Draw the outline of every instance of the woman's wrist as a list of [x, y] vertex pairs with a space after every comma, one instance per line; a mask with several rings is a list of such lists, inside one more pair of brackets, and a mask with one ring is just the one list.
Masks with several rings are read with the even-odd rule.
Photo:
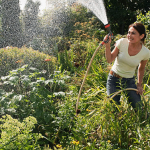
[[106, 46], [106, 50], [110, 50], [110, 45], [111, 44], [107, 43], [104, 45]]
[[137, 83], [137, 86], [142, 86], [142, 83]]

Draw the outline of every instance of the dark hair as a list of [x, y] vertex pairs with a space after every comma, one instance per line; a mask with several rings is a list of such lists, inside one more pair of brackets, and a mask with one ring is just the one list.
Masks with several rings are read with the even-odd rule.
[[136, 23], [138, 22], [134, 23], [128, 26], [130, 27], [128, 28], [132, 27], [138, 31], [140, 35], [144, 34], [144, 35], [143, 39], [140, 40], [144, 43], [146, 36], [146, 31], [145, 26], [141, 23]]

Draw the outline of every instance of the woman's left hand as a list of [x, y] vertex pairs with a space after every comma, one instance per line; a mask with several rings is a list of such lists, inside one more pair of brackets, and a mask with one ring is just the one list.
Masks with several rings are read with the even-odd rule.
[[142, 84], [137, 84], [137, 90], [139, 91], [136, 93], [142, 95], [143, 93], [143, 89]]

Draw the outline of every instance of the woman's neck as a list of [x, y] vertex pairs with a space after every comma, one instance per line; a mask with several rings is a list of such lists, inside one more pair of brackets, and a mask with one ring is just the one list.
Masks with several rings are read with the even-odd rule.
[[129, 45], [131, 48], [140, 49], [141, 49], [142, 45], [142, 43], [140, 42], [136, 43], [129, 43]]
[[135, 56], [136, 55], [141, 51], [142, 47], [142, 43], [129, 43], [128, 52], [129, 55], [131, 56]]

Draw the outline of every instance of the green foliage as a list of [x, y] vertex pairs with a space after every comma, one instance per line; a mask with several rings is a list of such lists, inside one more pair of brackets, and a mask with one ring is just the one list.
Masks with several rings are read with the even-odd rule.
[[62, 52], [59, 52], [58, 55], [58, 61], [60, 65], [61, 71], [62, 72], [65, 70], [72, 72], [74, 72], [74, 65], [72, 53], [68, 54], [70, 53], [66, 50]]
[[141, 12], [139, 12], [139, 14], [137, 16], [137, 22], [140, 22], [144, 24], [149, 31], [150, 29], [150, 11], [148, 11], [145, 15]]
[[[126, 103], [126, 99], [123, 97], [121, 106], [115, 106], [119, 108], [117, 112], [115, 108], [110, 102], [108, 98], [104, 96], [103, 97], [102, 99], [97, 99], [97, 101], [96, 101], [93, 96], [93, 102], [90, 96], [88, 97], [91, 99], [86, 98], [86, 99], [83, 98], [81, 103], [83, 108], [80, 114], [79, 114], [77, 122], [78, 122], [77, 127], [74, 132], [79, 134], [75, 134], [75, 140], [79, 141], [80, 145], [80, 148], [93, 149], [116, 149], [118, 148], [123, 149], [127, 149], [138, 148], [145, 149], [149, 147], [149, 142], [144, 140], [146, 137], [150, 138], [150, 132], [149, 134], [150, 127], [147, 119], [146, 123], [144, 122], [141, 123], [140, 118], [139, 120], [139, 115], [136, 115], [134, 111], [132, 110], [131, 106]], [[91, 95], [91, 91], [90, 92], [85, 94]], [[146, 129], [148, 131], [145, 133]], [[98, 93], [98, 88], [97, 91]], [[84, 105], [85, 102], [85, 107]]]
[[109, 22], [111, 25], [112, 30], [114, 34], [125, 34], [127, 32], [128, 26], [132, 23], [136, 21], [136, 17], [138, 13], [137, 10], [139, 10], [144, 14], [146, 14], [149, 10], [150, 5], [149, 0], [142, 0], [144, 1], [138, 0], [127, 1], [121, 0], [104, 0], [104, 2], [106, 9], [107, 14]]
[[[147, 35], [145, 43], [145, 45], [149, 50], [150, 48], [150, 31], [149, 33], [150, 27], [150, 11], [148, 11], [145, 15], [141, 12], [137, 12], [139, 13], [137, 16], [137, 22], [140, 22], [144, 24], [146, 28]], [[148, 86], [150, 84], [149, 79], [149, 73], [150, 75], [149, 68], [150, 64], [148, 61], [145, 71], [144, 81], [147, 82]]]
[[74, 38], [80, 40], [86, 40], [94, 38], [99, 38], [97, 39], [102, 40], [105, 33], [106, 32], [102, 32], [105, 31], [101, 29], [101, 25], [98, 20], [94, 17], [90, 17], [92, 18], [88, 18], [85, 22], [84, 20], [76, 22], [75, 21], [74, 28], [75, 29], [73, 33], [72, 31], [72, 35], [71, 39]]
[[[87, 80], [80, 102], [79, 108], [81, 112], [76, 118], [75, 115], [75, 105], [77, 97], [78, 87], [80, 87], [82, 81], [76, 75], [71, 78], [67, 72], [54, 71], [54, 74], [49, 74], [49, 79], [45, 78], [44, 72], [42, 72], [35, 68], [25, 65], [20, 68], [10, 71], [9, 75], [5, 76], [1, 78], [2, 82], [0, 94], [0, 111], [1, 115], [9, 114], [21, 121], [30, 116], [33, 116], [37, 121], [33, 132], [26, 132], [30, 140], [25, 137], [24, 145], [29, 148], [37, 147], [39, 145], [41, 149], [47, 149], [51, 148], [54, 149], [58, 148], [63, 149], [112, 149], [126, 149], [139, 148], [144, 149], [148, 148], [149, 140], [150, 136], [149, 132], [150, 128], [147, 122], [150, 121], [145, 119], [141, 122], [138, 114], [136, 116], [130, 105], [126, 103], [126, 99], [123, 94], [122, 105], [118, 107], [120, 111], [116, 112], [106, 95], [106, 89], [105, 85], [108, 72], [107, 63], [102, 60], [104, 55], [102, 55], [103, 51], [100, 51], [92, 64], [91, 71], [87, 78]], [[145, 85], [146, 94], [144, 96], [144, 112], [149, 109], [149, 86]], [[13, 144], [19, 143], [17, 148], [21, 147], [19, 142], [15, 138]], [[29, 143], [35, 138], [36, 139], [33, 145]], [[37, 133], [41, 133], [42, 137], [38, 138]], [[97, 64], [100, 54], [101, 56], [101, 61]], [[30, 136], [34, 133], [37, 136]], [[9, 133], [13, 133], [11, 128]], [[80, 77], [84, 77], [83, 73]], [[14, 131], [14, 136], [16, 135]]]
[[[73, 44], [70, 45], [70, 50], [67, 51], [67, 50], [58, 53], [58, 60], [61, 67], [61, 71], [66, 70], [73, 72], [84, 70], [87, 68], [92, 57], [94, 52], [98, 46], [98, 39], [95, 39], [91, 40], [85, 40], [87, 41], [81, 40], [75, 40]], [[93, 64], [97, 65], [97, 62], [105, 68], [106, 67], [107, 69], [107, 64], [105, 59], [104, 58], [104, 50], [102, 47], [98, 52], [94, 59]], [[92, 69], [91, 70], [92, 72]]]
[[42, 135], [37, 133], [33, 133], [33, 129], [35, 128], [35, 124], [37, 124], [37, 122], [35, 118], [30, 116], [24, 119], [23, 122], [19, 122], [17, 119], [13, 119], [10, 115], [5, 115], [7, 116], [2, 116], [1, 120], [0, 118], [1, 123], [0, 127], [1, 131], [0, 148], [1, 149], [3, 150], [16, 149], [20, 150], [25, 149], [40, 149], [40, 147], [37, 141], [41, 138], [42, 138]]
[[[33, 48], [29, 48], [23, 47], [24, 48], [10, 47], [5, 47], [7, 48], [0, 49], [0, 68], [1, 76], [5, 76], [8, 72], [9, 71], [17, 68], [25, 64], [29, 64], [28, 65], [36, 68], [40, 70], [45, 70], [43, 69], [50, 71], [48, 72], [52, 74], [55, 68], [56, 62], [56, 58], [43, 53], [41, 53], [32, 49]], [[48, 69], [49, 67], [49, 70]]]
[[39, 132], [44, 136], [39, 141], [40, 144], [44, 144], [49, 143], [52, 147], [60, 138], [63, 139], [60, 143], [65, 144], [71, 129], [74, 124], [73, 118], [74, 114], [74, 103], [70, 100], [65, 99], [66, 93], [64, 92], [68, 90], [65, 82], [71, 79], [66, 72], [62, 73], [59, 71], [55, 71], [54, 74], [51, 74], [50, 79], [46, 79], [42, 76], [44, 72], [39, 72], [39, 70], [35, 68], [26, 65], [12, 71], [11, 70], [9, 75], [1, 78], [3, 82], [2, 84], [3, 88], [0, 92], [0, 106], [1, 104], [0, 114], [3, 115], [8, 114], [15, 117], [21, 120], [29, 116], [34, 116], [37, 120], [37, 124], [34, 132], [39, 133]]
[[[106, 31], [98, 29], [99, 26], [98, 23], [94, 17], [92, 18], [90, 18], [88, 22], [76, 22], [74, 25], [74, 33], [72, 33], [72, 36], [66, 44], [64, 42], [64, 45], [67, 45], [67, 50], [63, 49], [66, 51], [61, 50], [58, 54], [58, 60], [61, 66], [61, 70], [63, 71], [65, 69], [69, 71], [73, 72], [77, 69], [76, 68], [84, 69], [87, 68], [89, 62], [92, 56], [98, 45], [98, 41], [99, 42], [103, 39], [105, 32]], [[102, 61], [103, 53], [103, 51], [96, 55], [95, 61]]]
[[109, 71], [106, 65], [105, 67], [103, 64], [97, 63], [94, 62], [91, 67], [91, 72], [87, 77], [86, 81], [89, 86], [92, 87], [99, 87], [104, 88], [106, 85], [108, 75], [108, 71]]
[[[78, 93], [80, 87], [88, 65], [91, 58], [99, 43], [103, 38], [105, 31], [99, 29], [101, 25], [97, 21], [90, 12], [80, 6], [78, 8], [74, 5], [68, 14], [64, 14], [71, 18], [70, 22], [64, 21], [62, 25], [60, 21], [55, 31], [59, 31], [56, 37], [54, 31], [52, 36], [48, 32], [54, 24], [50, 28], [49, 26], [52, 22], [45, 23], [42, 27], [43, 30], [41, 39], [34, 38], [34, 48], [38, 47], [44, 49], [39, 46], [44, 43], [48, 51], [54, 42], [54, 49], [59, 51], [58, 57], [59, 63], [58, 67], [54, 57], [24, 47], [20, 49], [8, 47], [0, 50], [0, 59], [1, 76], [0, 91], [0, 116], [6, 115], [1, 118], [1, 140], [0, 149], [7, 149], [64, 149], [79, 150], [83, 149], [92, 150], [105, 149], [103, 150], [122, 149], [149, 149], [150, 129], [149, 123], [150, 118], [146, 119], [147, 113], [150, 109], [150, 104], [149, 95], [150, 91], [149, 82], [149, 62], [146, 68], [146, 73], [144, 79], [144, 88], [145, 92], [142, 98], [144, 105], [143, 113], [135, 114], [131, 106], [127, 103], [127, 99], [122, 92], [121, 105], [118, 106], [110, 102], [106, 94], [106, 83], [108, 72], [111, 66], [107, 64], [104, 54], [104, 47], [101, 48], [95, 57], [85, 83], [79, 103], [79, 107], [80, 113], [75, 117], [75, 110]], [[57, 37], [63, 30], [68, 37]], [[123, 36], [117, 35], [112, 43], [111, 49], [113, 49], [114, 41]], [[141, 21], [145, 16], [141, 16]], [[60, 69], [55, 71], [56, 67]], [[118, 26], [117, 22], [114, 26]], [[145, 45], [149, 45], [147, 41]], [[118, 111], [115, 110], [117, 106]], [[59, 21], [57, 19], [53, 21]]]
[[[58, 71], [51, 75], [50, 79], [46, 79], [42, 76], [45, 76], [43, 72], [39, 72], [39, 70], [35, 68], [25, 65], [15, 70], [10, 71], [9, 75], [1, 77], [2, 85], [3, 90], [1, 90], [1, 113], [2, 115], [5, 111], [7, 114], [9, 109], [10, 111], [14, 112], [14, 115], [18, 116], [23, 116], [22, 119], [24, 116], [24, 111], [20, 114], [15, 111], [18, 109], [22, 110], [21, 106], [22, 106], [26, 109], [30, 109], [31, 112], [32, 110], [31, 104], [24, 107], [24, 104], [32, 103], [40, 101], [45, 99], [46, 100], [44, 104], [44, 105], [48, 105], [45, 103], [48, 102], [49, 104], [49, 100], [54, 98], [55, 100], [55, 94], [56, 96], [56, 101], [58, 97], [59, 97], [63, 99], [63, 92], [66, 91], [67, 87], [65, 84], [65, 80], [68, 80], [70, 77], [67, 75], [61, 75], [59, 71]], [[29, 111], [26, 115], [31, 113]], [[13, 111], [10, 109], [13, 107]]]

